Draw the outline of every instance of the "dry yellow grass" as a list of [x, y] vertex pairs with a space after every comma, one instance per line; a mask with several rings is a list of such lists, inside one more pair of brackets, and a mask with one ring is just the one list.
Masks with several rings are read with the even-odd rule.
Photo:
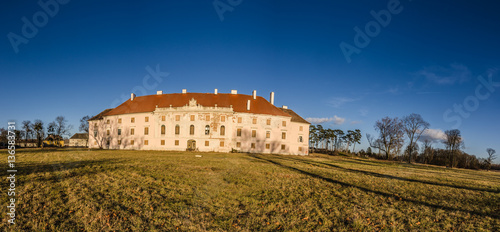
[[[273, 155], [142, 151], [76, 150], [19, 150], [17, 157], [18, 172], [17, 203], [17, 220], [15, 226], [8, 226], [5, 213], [0, 230], [19, 231], [159, 231], [171, 230], [194, 231], [257, 231], [266, 230], [325, 231], [378, 230], [457, 231], [500, 230], [500, 174], [495, 172], [451, 169], [345, 157], [334, 157], [316, 154], [306, 157]], [[1, 207], [6, 210], [8, 197], [2, 190]], [[8, 183], [4, 180], [0, 188], [6, 189]]]

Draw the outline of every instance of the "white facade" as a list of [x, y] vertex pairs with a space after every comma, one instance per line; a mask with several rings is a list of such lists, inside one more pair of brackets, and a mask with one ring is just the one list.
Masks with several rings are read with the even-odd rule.
[[99, 119], [89, 120], [89, 148], [119, 149], [162, 150], [171, 150], [184, 151], [188, 149], [204, 152], [230, 152], [234, 150], [244, 152], [308, 155], [309, 123], [293, 121], [291, 116], [250, 113], [242, 112], [235, 112], [232, 107], [210, 107], [199, 105], [194, 97], [183, 107], [156, 107], [153, 112], [130, 113], [106, 116], [104, 113]]

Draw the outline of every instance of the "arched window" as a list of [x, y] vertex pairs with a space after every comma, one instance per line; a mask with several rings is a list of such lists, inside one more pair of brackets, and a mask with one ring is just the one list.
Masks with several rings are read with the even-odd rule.
[[166, 129], [165, 125], [162, 125], [161, 128], [161, 135], [165, 135]]
[[225, 135], [225, 126], [221, 126], [220, 131], [220, 135], [223, 136]]
[[205, 127], [205, 135], [209, 135], [210, 133], [210, 127], [211, 126], [207, 125]]
[[180, 134], [180, 127], [181, 126], [177, 125], [175, 127], [175, 134], [178, 135]]
[[194, 125], [191, 125], [190, 128], [190, 135], [194, 135], [195, 128]]

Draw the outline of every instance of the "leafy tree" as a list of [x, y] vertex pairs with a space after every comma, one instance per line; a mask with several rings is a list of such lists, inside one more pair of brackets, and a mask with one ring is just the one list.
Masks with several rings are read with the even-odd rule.
[[355, 150], [355, 146], [357, 142], [359, 145], [362, 137], [361, 132], [359, 129], [354, 130], [356, 131], [351, 131], [352, 133], [351, 138], [352, 138], [353, 148], [353, 153]]
[[414, 156], [414, 148], [417, 147], [416, 144], [420, 137], [423, 132], [429, 128], [430, 124], [423, 119], [420, 114], [418, 114], [413, 113], [408, 116], [405, 116], [402, 120], [403, 128], [406, 135], [409, 139], [408, 154], [409, 154], [408, 159], [408, 163], [412, 163], [411, 162]]

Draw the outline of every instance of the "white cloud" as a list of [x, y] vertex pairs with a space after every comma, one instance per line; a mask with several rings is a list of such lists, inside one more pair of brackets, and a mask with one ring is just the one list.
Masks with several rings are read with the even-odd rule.
[[334, 124], [339, 125], [343, 124], [345, 122], [345, 118], [337, 117], [335, 114], [333, 119], [335, 120], [333, 120]]
[[472, 75], [471, 71], [465, 65], [457, 64], [452, 64], [448, 67], [438, 66], [434, 66], [426, 67], [419, 71], [417, 75], [425, 77], [429, 81], [439, 84], [446, 85], [451, 85], [457, 82], [462, 83], [471, 79]]
[[336, 108], [338, 108], [346, 103], [352, 102], [357, 100], [356, 99], [344, 97], [336, 97], [330, 100], [328, 104], [333, 107]]
[[329, 122], [333, 122], [336, 125], [340, 125], [344, 123], [346, 119], [344, 118], [339, 117], [335, 115], [332, 117], [328, 118], [324, 117], [326, 118], [306, 118], [307, 121], [313, 124], [320, 124]]
[[444, 132], [440, 129], [426, 129], [422, 134], [419, 140], [423, 142], [423, 141], [428, 140], [434, 142], [441, 142], [445, 140], [446, 138], [446, 136]]

